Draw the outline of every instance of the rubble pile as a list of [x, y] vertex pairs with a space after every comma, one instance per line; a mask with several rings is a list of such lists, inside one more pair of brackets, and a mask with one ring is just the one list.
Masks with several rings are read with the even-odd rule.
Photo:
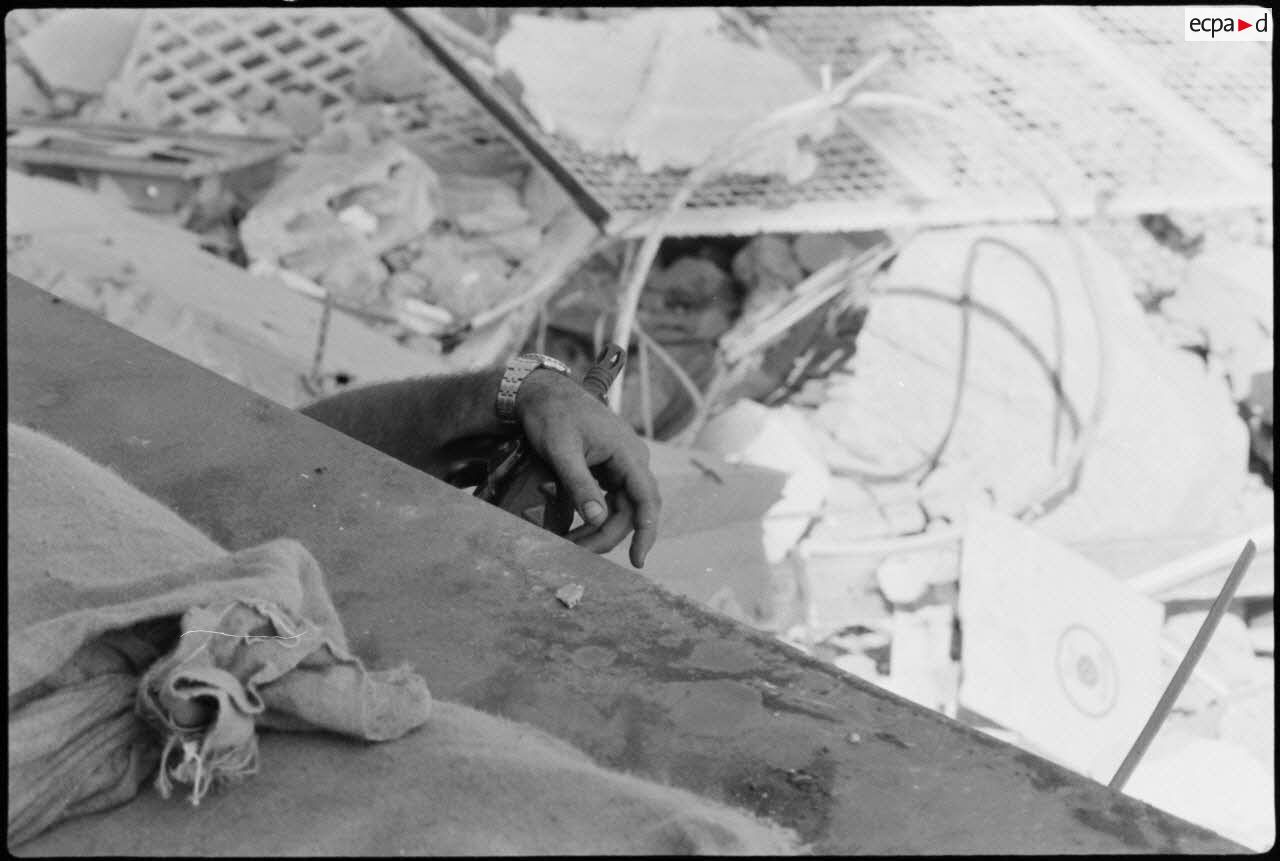
[[[727, 464], [762, 469], [733, 476], [734, 492], [769, 483], [770, 503], [742, 569], [692, 570], [687, 549], [665, 569], [659, 552], [645, 573], [868, 681], [1104, 781], [1109, 780], [1190, 642], [1246, 537], [1261, 551], [1202, 662], [1127, 791], [1253, 846], [1275, 839], [1269, 801], [1260, 809], [1258, 787], [1274, 786], [1273, 273], [1270, 217], [1252, 213], [1160, 213], [1098, 221], [1072, 243], [1056, 228], [1028, 225], [898, 232], [784, 233], [665, 239], [641, 292], [623, 390], [623, 415], [639, 432]], [[242, 196], [212, 196], [182, 216], [210, 249], [274, 287], [285, 285], [361, 321], [443, 373], [492, 363], [523, 346], [551, 353], [583, 372], [616, 322], [634, 244], [596, 241], [557, 182], [496, 137], [445, 146], [435, 125], [438, 70], [398, 31], [359, 69], [348, 108], [334, 120], [315, 93], [290, 88], [211, 116], [202, 131], [286, 137], [295, 145], [277, 182]], [[158, 115], [113, 85], [138, 25], [136, 11], [74, 10], [7, 30], [7, 117], [153, 124]], [[603, 132], [599, 106], [557, 99], [556, 115], [602, 146], [634, 153], [636, 118], [620, 115]], [[557, 15], [599, 21], [623, 12], [546, 10], [506, 45], [528, 69], [560, 81], [534, 36]], [[107, 291], [98, 275], [81, 292], [143, 328], [141, 294], [124, 295], [132, 274], [115, 270], [120, 284]], [[715, 467], [681, 461], [686, 514], [725, 490]], [[509, 14], [453, 9], [451, 19], [490, 46], [509, 30]], [[10, 268], [52, 281], [10, 232]], [[671, 122], [655, 73], [640, 120]], [[752, 530], [717, 520], [706, 534], [741, 542]], [[1186, 795], [1187, 774], [1221, 789]], [[646, 45], [663, 35], [657, 19], [635, 39]]]
[[[520, 345], [532, 318], [528, 308], [503, 316], [454, 354], [447, 333], [466, 332], [472, 319], [526, 289], [528, 281], [542, 274], [548, 234], [565, 220], [580, 220], [559, 188], [502, 141], [465, 150], [435, 144], [427, 96], [433, 81], [420, 54], [408, 52], [404, 34], [397, 31], [358, 68], [350, 103], [339, 115], [325, 108], [319, 89], [287, 83], [271, 93], [255, 87], [196, 122], [178, 121], [158, 103], [147, 106], [147, 91], [127, 88], [117, 76], [138, 32], [142, 11], [72, 10], [64, 14], [23, 19], [7, 32], [7, 112], [10, 123], [42, 119], [161, 128], [189, 133], [196, 147], [202, 133], [290, 140], [294, 149], [273, 183], [229, 194], [215, 182], [188, 187], [183, 205], [157, 214], [200, 235], [201, 246], [265, 279], [330, 302], [409, 347], [434, 354], [441, 372], [483, 366]], [[88, 176], [77, 175], [104, 196], [112, 186], [110, 174]], [[75, 46], [100, 42], [100, 49], [78, 51]]]

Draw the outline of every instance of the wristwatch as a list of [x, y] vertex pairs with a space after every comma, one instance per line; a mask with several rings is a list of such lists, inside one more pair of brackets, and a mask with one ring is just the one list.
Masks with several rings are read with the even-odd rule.
[[530, 373], [539, 368], [548, 368], [559, 372], [567, 376], [571, 376], [571, 369], [557, 358], [538, 353], [527, 353], [511, 359], [507, 362], [497, 395], [495, 408], [499, 421], [509, 423], [517, 421], [515, 410], [517, 394], [520, 386]]

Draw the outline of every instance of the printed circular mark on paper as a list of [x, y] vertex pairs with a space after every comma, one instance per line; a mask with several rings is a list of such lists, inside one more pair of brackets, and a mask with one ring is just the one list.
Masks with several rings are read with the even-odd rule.
[[1108, 649], [1093, 632], [1079, 625], [1074, 625], [1067, 628], [1059, 638], [1055, 666], [1059, 682], [1068, 698], [1075, 707], [1088, 716], [1100, 717], [1106, 714], [1115, 706], [1118, 696], [1118, 675], [1115, 663]]

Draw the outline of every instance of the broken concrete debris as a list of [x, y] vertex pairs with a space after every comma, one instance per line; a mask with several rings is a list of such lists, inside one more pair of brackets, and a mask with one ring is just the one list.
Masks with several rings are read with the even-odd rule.
[[774, 234], [761, 234], [747, 243], [733, 258], [733, 273], [739, 282], [748, 286], [748, 300], [743, 314], [749, 316], [753, 309], [769, 305], [776, 297], [788, 294], [791, 288], [803, 280], [805, 273], [796, 259], [790, 242], [785, 237]]
[[1136, 769], [1126, 785], [1127, 794], [1209, 828], [1240, 843], [1256, 852], [1265, 852], [1275, 843], [1275, 779], [1248, 750], [1231, 742], [1184, 733], [1170, 736], [1162, 745], [1153, 747]]
[[117, 73], [131, 48], [141, 19], [142, 9], [70, 9], [47, 19], [18, 40], [17, 47], [30, 62], [41, 77], [52, 88], [72, 91], [79, 94], [100, 94]]
[[828, 471], [819, 454], [810, 430], [796, 411], [788, 406], [770, 409], [752, 401], [742, 400], [712, 419], [699, 434], [693, 447], [718, 454], [731, 462], [741, 462], [781, 470], [789, 475], [782, 497], [769, 511], [764, 522], [764, 539], [766, 556], [771, 563], [781, 562], [820, 512], [830, 478]]
[[505, 254], [490, 246], [470, 243], [455, 231], [431, 231], [421, 239], [419, 254], [411, 265], [411, 271], [425, 282], [420, 298], [448, 311], [457, 318], [465, 319], [489, 307], [509, 294], [508, 277], [512, 267]]
[[42, 117], [50, 115], [53, 111], [53, 104], [49, 97], [38, 85], [30, 72], [21, 63], [10, 61], [5, 63], [5, 87], [6, 93], [5, 104], [7, 120]]
[[518, 188], [495, 177], [448, 174], [440, 178], [440, 203], [442, 214], [465, 233], [490, 235], [497, 234], [527, 225], [531, 219], [529, 213], [521, 203]]
[[1274, 332], [1273, 257], [1264, 249], [1233, 244], [1218, 248], [1206, 248], [1189, 263], [1185, 279], [1177, 291], [1160, 304], [1158, 313], [1176, 328], [1178, 346], [1203, 352], [1207, 360], [1219, 367], [1230, 383], [1234, 399], [1238, 402], [1248, 400], [1253, 376], [1271, 369]]
[[557, 599], [567, 608], [572, 609], [576, 607], [581, 601], [585, 593], [585, 589], [581, 584], [573, 583], [564, 585], [558, 589], [555, 594]]
[[954, 547], [941, 547], [895, 553], [884, 560], [876, 569], [876, 580], [881, 592], [890, 603], [896, 605], [913, 605], [924, 598], [932, 585], [956, 581], [959, 575], [958, 555]]
[[357, 307], [372, 305], [389, 273], [379, 256], [429, 229], [437, 215], [439, 195], [436, 175], [421, 159], [392, 141], [341, 155], [302, 155], [289, 175], [282, 179], [249, 211], [241, 225], [241, 235], [249, 261], [265, 261], [313, 279]]
[[[622, 381], [628, 421], [666, 441], [706, 415], [695, 445], [730, 462], [712, 461], [725, 486], [684, 464], [661, 477], [716, 514], [683, 508], [645, 573], [738, 619], [767, 629], [847, 671], [1105, 780], [1148, 711], [1154, 685], [1180, 656], [1223, 572], [1207, 570], [1172, 593], [1142, 597], [1127, 584], [1273, 518], [1273, 269], [1266, 241], [1146, 217], [1179, 260], [1158, 290], [1140, 291], [1113, 254], [1083, 243], [1100, 313], [1096, 317], [1068, 246], [1051, 230], [1033, 227], [932, 230], [897, 248], [898, 257], [846, 307], [797, 320], [779, 343], [748, 356], [742, 375], [702, 407], [656, 349], [647, 349], [643, 382], [637, 350]], [[263, 327], [216, 301], [208, 280], [169, 300], [157, 268], [74, 246], [69, 225], [9, 216], [10, 259], [16, 271], [280, 400], [301, 398], [285, 371], [312, 355], [318, 304], [275, 289], [284, 280], [311, 296], [338, 299], [334, 344], [361, 382], [398, 373], [447, 371], [440, 337], [517, 296], [574, 204], [548, 172], [505, 145], [440, 145], [433, 96], [442, 72], [398, 32], [359, 70], [345, 114], [325, 113], [314, 89], [249, 90], [235, 107], [211, 113], [198, 131], [269, 135], [293, 142], [292, 168], [241, 221], [217, 226], [225, 255], [239, 245], [264, 278], [235, 277], [238, 304], [268, 303], [288, 359], [270, 359], [279, 342], [237, 355], [217, 326]], [[497, 59], [542, 127], [589, 150], [629, 154], [647, 171], [697, 164], [718, 139], [814, 89], [763, 48], [724, 43], [714, 12], [700, 9], [620, 12], [609, 21], [567, 21], [518, 13], [497, 44]], [[884, 241], [886, 233], [867, 231], [666, 240], [641, 294], [637, 325], [705, 396], [725, 344], [777, 316], [807, 277]], [[1248, 615], [1226, 617], [1175, 713], [1199, 739], [1235, 748], [1156, 749], [1130, 782], [1130, 793], [1182, 810], [1162, 789], [1208, 749], [1248, 770], [1271, 761], [1274, 700], [1274, 552], [1251, 571]], [[170, 114], [160, 95], [123, 92], [109, 70], [125, 58], [127, 18], [77, 9], [44, 20], [5, 63], [8, 113], [157, 126]], [[512, 312], [488, 332], [468, 334], [451, 357], [482, 364], [534, 343], [584, 368], [616, 312], [627, 243], [616, 240], [565, 273], [535, 332], [536, 303]], [[59, 218], [118, 222], [113, 238], [133, 251], [162, 240], [185, 268], [194, 234], [150, 232], [108, 199], [106, 184], [98, 197], [67, 204]], [[737, 169], [798, 179], [814, 167], [795, 137]], [[90, 35], [103, 41], [86, 60], [65, 46]], [[961, 282], [968, 253], [977, 253], [969, 299]], [[583, 598], [580, 584], [555, 593], [571, 609]], [[961, 359], [961, 320], [968, 313], [967, 354]], [[688, 84], [715, 69], [706, 91]], [[1014, 523], [1006, 514], [1026, 504], [1028, 517]], [[1105, 717], [1088, 712], [1115, 698]]]
[[[1245, 621], [1241, 616], [1229, 612], [1220, 619], [1215, 635], [1197, 665], [1197, 669], [1203, 679], [1213, 679], [1212, 685], [1189, 685], [1176, 707], [1191, 711], [1203, 708], [1210, 701], [1219, 697], [1229, 697], [1231, 692], [1245, 689], [1260, 681], [1253, 642]], [[1166, 677], [1171, 674], [1202, 624], [1208, 611], [1174, 612], [1166, 618], [1161, 637], [1170, 647], [1166, 653]], [[1200, 697], [1203, 701], [1195, 703], [1195, 697]]]

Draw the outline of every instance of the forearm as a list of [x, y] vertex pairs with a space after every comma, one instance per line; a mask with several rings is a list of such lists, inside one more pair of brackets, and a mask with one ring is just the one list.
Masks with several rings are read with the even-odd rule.
[[432, 474], [440, 474], [442, 447], [466, 437], [511, 434], [513, 428], [500, 426], [494, 408], [494, 401], [503, 369], [485, 371], [438, 378], [421, 378], [364, 386], [322, 399], [302, 408], [302, 413], [391, 456]]

